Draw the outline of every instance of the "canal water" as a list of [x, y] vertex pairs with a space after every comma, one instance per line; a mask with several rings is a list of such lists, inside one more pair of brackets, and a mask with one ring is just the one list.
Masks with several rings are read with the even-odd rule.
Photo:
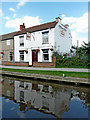
[[49, 118], [63, 118], [62, 119], [65, 118], [89, 118], [90, 104], [90, 88], [86, 87], [78, 86], [66, 85], [53, 83], [49, 83], [38, 81], [22, 79], [9, 77], [3, 77], [0, 83], [0, 86], [2, 86], [2, 97], [0, 97], [0, 101], [2, 101], [2, 118], [45, 118], [46, 120]]

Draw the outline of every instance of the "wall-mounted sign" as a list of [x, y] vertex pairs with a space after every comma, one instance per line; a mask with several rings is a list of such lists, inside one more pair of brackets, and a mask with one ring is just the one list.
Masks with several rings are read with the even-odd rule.
[[27, 32], [26, 36], [26, 40], [31, 40], [31, 33]]
[[62, 28], [60, 31], [60, 34], [63, 38], [65, 36], [65, 32]]

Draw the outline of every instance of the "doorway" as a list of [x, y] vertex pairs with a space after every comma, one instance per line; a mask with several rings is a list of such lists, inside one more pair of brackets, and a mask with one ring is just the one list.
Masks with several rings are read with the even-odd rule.
[[36, 61], [37, 63], [38, 59], [38, 52], [36, 50], [32, 50], [32, 64], [33, 66], [33, 62]]

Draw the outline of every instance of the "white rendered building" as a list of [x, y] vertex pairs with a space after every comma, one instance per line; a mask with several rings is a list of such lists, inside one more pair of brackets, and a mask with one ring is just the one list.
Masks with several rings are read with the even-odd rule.
[[42, 63], [51, 63], [52, 61], [52, 57], [53, 51], [57, 51], [58, 53], [62, 54], [70, 52], [70, 51], [72, 44], [72, 39], [70, 30], [68, 25], [66, 24], [65, 26], [61, 24], [61, 20], [60, 18], [56, 18], [56, 21], [51, 22], [35, 26], [27, 28], [25, 28], [24, 24], [20, 26], [20, 29], [22, 29], [15, 34], [17, 35], [14, 35], [14, 56], [15, 62], [29, 62], [29, 65], [32, 66], [33, 64], [33, 62]]

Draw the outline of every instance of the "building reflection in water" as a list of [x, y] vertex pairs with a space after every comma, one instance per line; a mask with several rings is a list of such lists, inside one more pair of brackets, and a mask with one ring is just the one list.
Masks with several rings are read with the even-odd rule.
[[61, 118], [63, 113], [66, 111], [67, 112], [70, 108], [70, 102], [73, 97], [78, 96], [82, 101], [83, 99], [83, 104], [89, 103], [88, 102], [87, 96], [89, 95], [83, 92], [78, 92], [75, 90], [68, 88], [70, 87], [65, 87], [65, 85], [63, 85], [56, 87], [54, 85], [48, 84], [39, 83], [31, 82], [25, 82], [17, 80], [13, 80], [13, 78], [8, 78], [10, 79], [3, 79], [2, 82], [2, 96], [9, 99], [15, 101], [13, 102], [19, 103], [20, 109], [20, 111], [22, 111], [26, 112], [31, 109], [35, 109], [44, 113], [51, 114], [54, 116], [58, 117], [56, 118]]

